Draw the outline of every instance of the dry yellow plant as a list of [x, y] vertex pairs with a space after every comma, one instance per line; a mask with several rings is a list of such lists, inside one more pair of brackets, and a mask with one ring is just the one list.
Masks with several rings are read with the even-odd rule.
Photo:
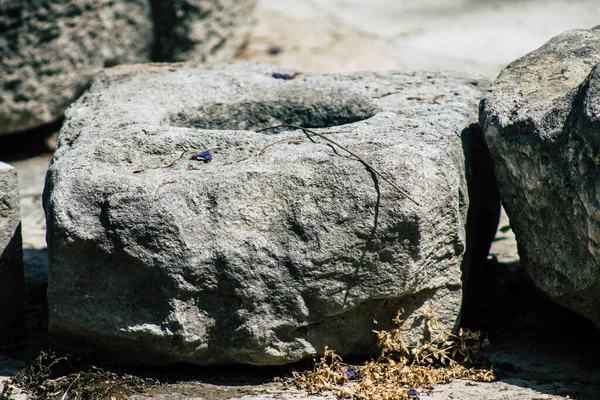
[[377, 359], [360, 366], [354, 366], [344, 363], [341, 357], [332, 350], [326, 347], [323, 356], [316, 364], [312, 371], [294, 373], [288, 384], [307, 390], [311, 393], [321, 393], [327, 391], [332, 391], [342, 398], [364, 400], [404, 400], [417, 398], [415, 390], [419, 388], [431, 389], [437, 384], [446, 383], [458, 378], [489, 382], [496, 379], [492, 370], [469, 367], [473, 360], [473, 355], [490, 343], [480, 331], [474, 332], [467, 329], [460, 329], [457, 335], [441, 330], [433, 310], [429, 309], [424, 312], [430, 337], [412, 346], [405, 345], [402, 338], [401, 323], [402, 309], [393, 320], [395, 327], [389, 330], [375, 331], [381, 353]]

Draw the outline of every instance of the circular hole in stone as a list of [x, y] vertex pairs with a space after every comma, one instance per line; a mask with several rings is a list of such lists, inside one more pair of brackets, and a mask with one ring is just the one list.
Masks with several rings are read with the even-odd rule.
[[342, 125], [367, 119], [375, 115], [376, 108], [371, 99], [361, 94], [345, 88], [321, 88], [307, 87], [305, 82], [304, 85], [287, 85], [266, 90], [255, 89], [255, 98], [251, 98], [252, 92], [245, 94], [245, 98], [219, 102], [209, 101], [196, 107], [187, 108], [178, 112], [169, 114], [165, 123], [172, 126], [189, 127], [212, 130], [254, 130], [282, 124], [288, 124], [299, 125], [308, 128], [322, 128]]

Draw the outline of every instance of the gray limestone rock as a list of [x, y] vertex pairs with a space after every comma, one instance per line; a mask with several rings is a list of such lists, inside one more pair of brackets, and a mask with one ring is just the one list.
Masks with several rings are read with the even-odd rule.
[[157, 41], [153, 58], [156, 61], [181, 61], [214, 62], [226, 61], [230, 59], [245, 45], [254, 22], [254, 10], [258, 0], [153, 0], [153, 9], [155, 21]]
[[0, 333], [7, 328], [21, 321], [23, 317], [24, 285], [24, 279], [20, 214], [19, 191], [17, 176], [15, 169], [11, 166], [0, 162]]
[[[474, 78], [451, 73], [405, 73], [295, 74], [273, 66], [242, 64], [197, 67], [184, 64], [147, 65], [111, 67], [95, 77], [89, 90], [69, 108], [48, 173], [44, 197], [50, 258], [49, 297], [50, 331], [56, 338], [98, 346], [122, 358], [153, 364], [187, 362], [201, 365], [231, 363], [280, 365], [320, 354], [327, 345], [343, 354], [368, 354], [377, 347], [373, 329], [387, 329], [399, 309], [404, 308], [406, 339], [410, 344], [426, 337], [424, 312], [433, 309], [443, 329], [457, 329], [462, 295], [461, 268], [467, 253], [468, 178], [475, 175], [468, 146], [482, 138], [473, 122], [482, 84]], [[309, 127], [361, 157], [382, 174], [377, 178], [339, 146], [290, 128], [257, 132], [261, 128], [284, 123]], [[209, 150], [213, 161], [204, 163], [193, 155]], [[406, 191], [417, 205], [398, 190]]]
[[154, 39], [150, 7], [147, 0], [115, 1], [80, 0], [36, 1], [7, 0], [0, 3], [0, 67], [2, 73], [0, 80], [0, 135], [30, 129], [59, 119], [68, 105], [80, 95], [91, 77], [103, 67], [123, 63], [148, 61]]
[[502, 200], [516, 236], [521, 263], [537, 286], [557, 302], [589, 318], [600, 329], [600, 195], [598, 183], [600, 179], [600, 142], [598, 134], [600, 130], [600, 74], [598, 70], [600, 59], [600, 26], [590, 30], [569, 31], [554, 38], [539, 49], [510, 64], [499, 76], [480, 104], [480, 122], [493, 159]]

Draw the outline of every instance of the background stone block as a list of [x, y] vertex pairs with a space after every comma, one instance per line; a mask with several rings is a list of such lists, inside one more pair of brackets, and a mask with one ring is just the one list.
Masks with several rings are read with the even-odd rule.
[[258, 0], [152, 0], [155, 25], [156, 41], [153, 61], [176, 61], [219, 62], [228, 61], [239, 52], [248, 39], [255, 20], [254, 10]]
[[246, 41], [253, 23], [256, 0], [231, 1], [227, 0], [198, 1], [194, 0], [115, 0], [111, 1], [83, 0], [31, 1], [8, 0], [0, 2], [0, 71], [0, 135], [24, 131], [60, 120], [69, 104], [81, 94], [92, 76], [102, 68], [122, 64], [154, 61], [224, 61], [230, 59]]

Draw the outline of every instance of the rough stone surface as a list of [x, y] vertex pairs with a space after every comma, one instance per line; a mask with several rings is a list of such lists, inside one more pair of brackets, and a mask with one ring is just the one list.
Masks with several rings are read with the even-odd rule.
[[0, 134], [21, 131], [54, 121], [60, 117], [69, 104], [79, 96], [92, 76], [105, 66], [121, 63], [148, 61], [153, 41], [153, 33], [150, 7], [147, 0], [115, 1], [80, 0], [34, 1], [6, 0], [0, 4], [0, 68], [2, 72], [0, 88]]
[[[272, 73], [289, 73], [272, 66], [239, 64], [201, 68], [183, 64], [149, 65], [111, 67], [98, 75], [87, 92], [70, 107], [47, 178], [44, 196], [51, 267], [48, 292], [51, 333], [58, 338], [99, 346], [119, 356], [148, 363], [189, 362], [197, 364], [244, 363], [261, 365], [290, 363], [322, 352], [326, 344], [343, 354], [371, 352], [376, 345], [372, 329], [386, 328], [399, 308], [404, 308], [408, 343], [424, 338], [423, 310], [434, 309], [442, 327], [451, 330], [457, 327], [461, 301], [461, 267], [466, 249], [466, 220], [469, 201], [464, 145], [477, 138], [478, 130], [471, 127], [482, 88], [476, 78], [447, 73], [400, 73], [302, 74], [288, 80], [273, 78]], [[281, 123], [292, 123], [314, 128], [364, 158], [418, 201], [418, 206], [379, 178], [380, 201], [374, 180], [364, 166], [338, 148], [337, 153], [321, 139], [311, 143], [300, 131], [258, 132], [254, 130]], [[209, 164], [189, 159], [192, 155], [211, 148], [213, 159]]]
[[0, 334], [6, 328], [20, 321], [23, 316], [24, 281], [19, 198], [19, 191], [16, 171], [13, 167], [0, 162]]
[[512, 63], [502, 72], [482, 101], [480, 107], [480, 120], [494, 163], [502, 200], [518, 242], [518, 249], [522, 264], [537, 286], [559, 303], [589, 318], [600, 328], [600, 199], [599, 185], [600, 142], [598, 138], [600, 107], [600, 26], [590, 30], [569, 31], [554, 38], [539, 49]]
[[188, 61], [207, 62], [226, 61], [232, 58], [246, 42], [250, 34], [251, 29], [254, 24], [254, 10], [258, 0], [153, 0], [157, 42], [153, 59], [159, 61]]

